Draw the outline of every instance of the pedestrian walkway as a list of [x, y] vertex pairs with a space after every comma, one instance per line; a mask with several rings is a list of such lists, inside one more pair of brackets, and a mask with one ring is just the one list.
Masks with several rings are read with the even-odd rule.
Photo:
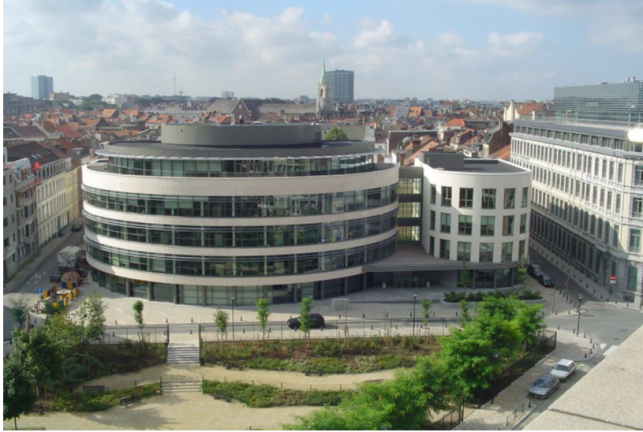
[[[557, 348], [550, 354], [499, 394], [495, 398], [493, 405], [489, 402], [469, 416], [459, 425], [454, 429], [467, 430], [508, 430], [516, 427], [545, 401], [536, 401], [527, 397], [529, 389], [539, 376], [550, 372], [559, 360], [564, 359], [573, 360], [578, 363], [582, 364], [593, 358], [596, 352], [589, 354], [592, 347], [589, 339], [578, 337], [570, 332], [558, 332], [557, 341]], [[566, 390], [570, 386], [563, 384], [559, 393]]]

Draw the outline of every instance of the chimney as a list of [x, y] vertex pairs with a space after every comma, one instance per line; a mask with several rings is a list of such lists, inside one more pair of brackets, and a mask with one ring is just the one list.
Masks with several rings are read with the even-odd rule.
[[419, 138], [414, 138], [412, 142], [412, 153], [414, 153], [418, 151], [421, 147], [421, 139]]

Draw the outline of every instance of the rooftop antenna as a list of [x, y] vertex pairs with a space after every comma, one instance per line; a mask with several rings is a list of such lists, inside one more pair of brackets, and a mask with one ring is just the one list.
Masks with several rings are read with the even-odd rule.
[[176, 69], [174, 65], [174, 74], [173, 81], [174, 87], [174, 91], [173, 95], [176, 96]]

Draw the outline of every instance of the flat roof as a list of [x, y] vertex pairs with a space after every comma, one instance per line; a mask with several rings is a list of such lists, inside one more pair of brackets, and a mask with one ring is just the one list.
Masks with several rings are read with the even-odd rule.
[[467, 158], [461, 153], [457, 153], [438, 151], [429, 151], [427, 152], [422, 152], [422, 162], [428, 165], [435, 170], [441, 170], [451, 172], [485, 173], [490, 174], [527, 173], [526, 169], [499, 159], [473, 158]]
[[530, 430], [539, 430], [624, 429], [643, 430], [643, 390], [641, 386], [643, 379], [643, 369], [640, 362], [643, 357], [643, 327], [641, 327], [621, 344], [614, 352], [607, 357], [549, 407], [546, 411], [531, 422], [525, 429]]

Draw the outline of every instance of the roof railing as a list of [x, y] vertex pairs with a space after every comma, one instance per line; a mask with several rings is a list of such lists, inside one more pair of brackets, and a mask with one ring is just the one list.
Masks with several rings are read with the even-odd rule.
[[517, 121], [540, 122], [573, 125], [592, 127], [597, 127], [619, 130], [624, 130], [628, 131], [637, 128], [643, 128], [643, 123], [625, 122], [600, 120], [586, 119], [568, 119], [556, 117], [538, 117], [534, 118], [521, 118]]

